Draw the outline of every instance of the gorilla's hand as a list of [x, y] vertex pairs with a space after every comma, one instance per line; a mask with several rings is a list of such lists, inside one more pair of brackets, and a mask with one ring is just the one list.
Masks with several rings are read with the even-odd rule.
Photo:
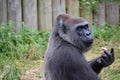
[[114, 54], [114, 49], [112, 47], [110, 53], [108, 50], [104, 50], [104, 54], [100, 57], [96, 59], [96, 63], [102, 67], [106, 67], [110, 65], [114, 62], [115, 59]]
[[89, 62], [89, 64], [94, 71], [95, 72], [98, 74], [99, 74], [103, 67], [106, 67], [110, 65], [114, 62], [115, 59], [114, 54], [114, 50], [113, 47], [109, 53], [109, 51], [104, 49], [104, 54], [98, 58]]

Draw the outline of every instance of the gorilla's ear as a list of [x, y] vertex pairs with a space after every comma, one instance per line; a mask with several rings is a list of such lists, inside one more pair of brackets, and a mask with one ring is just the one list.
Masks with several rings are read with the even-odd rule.
[[61, 29], [64, 34], [66, 33], [66, 26], [63, 21], [63, 20], [62, 18], [59, 22], [60, 26]]
[[57, 16], [57, 24], [61, 26], [63, 25], [63, 23], [64, 19], [63, 14], [61, 14]]
[[64, 23], [66, 19], [66, 14], [60, 14], [57, 18], [57, 23], [59, 26], [59, 28], [60, 34], [62, 33], [63, 34], [67, 33], [66, 32], [66, 25]]
[[67, 24], [66, 23], [70, 18], [71, 17], [67, 14], [60, 14], [57, 18], [57, 25], [59, 26], [56, 26], [58, 30], [59, 37], [61, 37], [64, 41], [71, 42], [71, 39], [69, 37], [71, 36], [68, 36], [68, 31], [69, 33], [68, 29], [69, 31], [68, 27], [69, 28]]
[[63, 21], [62, 17], [59, 21], [59, 25], [62, 26], [63, 26]]
[[69, 15], [67, 14], [61, 14], [57, 16], [57, 21], [60, 25], [64, 24], [64, 23], [68, 18], [69, 20]]

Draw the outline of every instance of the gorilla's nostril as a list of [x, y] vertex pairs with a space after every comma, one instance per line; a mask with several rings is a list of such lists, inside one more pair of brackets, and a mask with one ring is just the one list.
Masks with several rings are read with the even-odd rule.
[[86, 33], [86, 36], [88, 36], [92, 33], [88, 32], [90, 33]]

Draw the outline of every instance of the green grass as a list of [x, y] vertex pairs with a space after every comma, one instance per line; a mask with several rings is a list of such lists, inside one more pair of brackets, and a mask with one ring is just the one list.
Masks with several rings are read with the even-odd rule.
[[[22, 29], [19, 33], [16, 34], [14, 31], [14, 27], [12, 23], [10, 22], [8, 26], [2, 25], [0, 28], [0, 77], [2, 76], [2, 80], [19, 80], [21, 75], [25, 73], [23, 72], [28, 68], [32, 67], [32, 65], [33, 61], [38, 60], [43, 60], [44, 56], [44, 52], [45, 52], [49, 36], [50, 33], [49, 32], [33, 30], [28, 28], [28, 26], [24, 25]], [[22, 64], [24, 65], [19, 65]]]
[[120, 78], [120, 44], [119, 46], [120, 42], [120, 41], [114, 42], [116, 41], [108, 41], [108, 42], [97, 39], [96, 38], [93, 46], [93, 47], [90, 51], [85, 54], [86, 58], [89, 60], [91, 60], [100, 56], [104, 53], [103, 52], [101, 48], [104, 47], [105, 47], [110, 50], [111, 47], [112, 49], [112, 46], [115, 50], [115, 62], [111, 65], [108, 67], [104, 68], [100, 74], [98, 75], [100, 76], [102, 80], [119, 80]]
[[108, 48], [110, 50], [112, 48], [116, 49], [115, 50], [115, 62], [111, 65], [108, 67], [104, 68], [100, 74], [98, 75], [100, 76], [102, 80], [120, 80], [120, 27], [114, 27], [107, 25], [108, 26], [98, 27], [94, 26], [93, 28], [94, 32], [94, 35], [95, 39], [93, 48], [87, 53], [89, 54], [86, 54], [87, 59], [90, 60], [95, 58], [101, 55], [102, 55], [103, 52], [101, 48], [104, 47]]
[[[2, 25], [2, 27], [0, 27], [0, 80], [21, 80], [19, 79], [27, 80], [27, 78], [25, 77], [27, 74], [27, 77], [35, 76], [40, 79], [42, 76], [42, 69], [43, 63], [44, 53], [46, 49], [48, 40], [50, 33], [48, 32], [33, 30], [28, 28], [28, 26], [24, 25], [22, 29], [19, 33], [16, 34], [14, 31], [14, 27], [11, 22], [10, 24], [9, 22], [9, 26]], [[99, 76], [104, 80], [119, 80], [120, 78], [120, 52], [120, 35], [120, 27], [114, 28], [110, 26], [103, 27], [101, 28], [94, 26], [93, 28], [94, 32], [95, 40], [93, 48], [86, 54], [87, 59], [90, 60], [95, 58], [101, 55], [102, 52], [101, 47], [106, 47], [109, 49], [113, 47], [114, 49], [115, 47], [115, 57], [116, 59], [114, 63], [110, 66], [102, 70], [101, 74]], [[33, 75], [30, 74], [30, 73], [37, 73]], [[28, 75], [27, 71], [28, 73], [29, 71], [29, 76]], [[34, 78], [33, 80], [35, 80]], [[35, 71], [37, 72], [34, 72]]]
[[120, 27], [114, 27], [107, 25], [105, 26], [100, 27], [94, 26], [93, 25], [94, 35], [95, 39], [101, 39], [103, 41], [109, 41], [116, 40], [120, 40], [120, 35], [119, 37], [120, 33], [120, 30], [119, 32], [120, 28]]

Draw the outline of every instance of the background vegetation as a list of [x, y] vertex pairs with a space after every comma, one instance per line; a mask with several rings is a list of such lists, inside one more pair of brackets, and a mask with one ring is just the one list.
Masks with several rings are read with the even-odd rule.
[[[41, 31], [33, 30], [24, 25], [20, 32], [16, 34], [14, 31], [14, 27], [15, 28], [11, 22], [9, 22], [9, 26], [7, 26], [3, 24], [0, 28], [0, 80], [25, 80], [29, 79], [32, 80], [42, 79], [42, 67], [43, 63], [44, 53], [46, 49], [48, 40], [50, 33], [51, 32], [45, 32]], [[120, 80], [120, 44], [120, 27], [114, 27], [107, 25], [106, 25], [101, 28], [94, 25], [93, 28], [94, 32], [95, 42], [93, 48], [86, 54], [86, 58], [89, 60], [90, 60], [97, 57], [101, 55], [102, 52], [101, 47], [106, 47], [109, 49], [113, 47], [114, 49], [115, 47], [115, 54], [116, 60], [113, 65], [104, 69], [101, 73], [100, 76], [101, 76], [103, 80]]]
[[[51, 30], [56, 16], [60, 13], [66, 13], [66, 12], [75, 16], [80, 16], [86, 18], [89, 22], [94, 23], [94, 21], [97, 25], [97, 23], [102, 21], [103, 19], [103, 22], [109, 23], [102, 26], [101, 27], [101, 22], [99, 27], [95, 25], [93, 26], [94, 34], [95, 39], [93, 48], [88, 52], [85, 55], [88, 60], [90, 60], [102, 55], [103, 51], [102, 52], [101, 47], [106, 47], [109, 49], [113, 47], [114, 49], [115, 47], [115, 57], [116, 59], [114, 63], [110, 66], [104, 69], [99, 76], [104, 80], [120, 80], [120, 26], [113, 26], [107, 25], [110, 24], [112, 25], [112, 21], [117, 23], [114, 25], [119, 25], [119, 7], [118, 3], [120, 3], [120, 0], [68, 0], [19, 0], [1, 0], [0, 3], [0, 80], [38, 80], [42, 79], [42, 70], [44, 54], [46, 49], [48, 40], [50, 35], [50, 32], [40, 31], [36, 30], [32, 30], [35, 29], [44, 30]], [[107, 5], [107, 3], [115, 3], [113, 2], [117, 2], [117, 4], [111, 5]], [[104, 5], [100, 6], [99, 7], [99, 3], [105, 3]], [[100, 8], [100, 10], [106, 10], [100, 13], [99, 9]], [[8, 23], [9, 20], [11, 20], [15, 23], [10, 22]], [[98, 22], [96, 22], [96, 20], [93, 20], [97, 18]], [[20, 26], [23, 24], [28, 24], [26, 25]], [[4, 23], [1, 25], [2, 22], [6, 22]], [[32, 27], [33, 29], [29, 29]], [[27, 5], [30, 4], [32, 5]], [[96, 14], [99, 13], [101, 14]], [[108, 21], [107, 19], [108, 16]], [[114, 17], [115, 19], [112, 18]], [[100, 19], [101, 21], [98, 20]]]

